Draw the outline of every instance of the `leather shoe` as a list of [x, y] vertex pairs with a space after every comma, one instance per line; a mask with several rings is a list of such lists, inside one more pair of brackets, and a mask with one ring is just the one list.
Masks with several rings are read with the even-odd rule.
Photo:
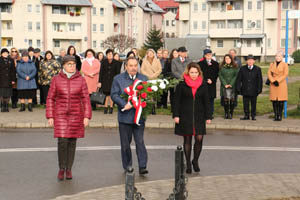
[[59, 170], [57, 177], [59, 181], [60, 179], [60, 181], [64, 180], [64, 175], [65, 171], [63, 170]]
[[148, 174], [149, 173], [147, 169], [145, 168], [140, 168], [139, 170], [139, 174], [142, 175]]
[[67, 180], [71, 180], [72, 178], [72, 171], [71, 170], [67, 170], [66, 173], [66, 178]]
[[193, 168], [195, 172], [200, 172], [200, 170], [198, 162], [197, 162], [193, 160], [192, 162]]
[[255, 121], [256, 119], [256, 117], [254, 116], [252, 116], [252, 120]]
[[241, 120], [250, 120], [249, 116], [245, 116], [242, 118], [239, 119]]

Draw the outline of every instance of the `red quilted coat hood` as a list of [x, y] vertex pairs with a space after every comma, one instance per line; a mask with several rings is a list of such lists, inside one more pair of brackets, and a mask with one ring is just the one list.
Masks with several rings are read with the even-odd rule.
[[50, 87], [48, 94], [46, 106], [46, 119], [53, 118], [54, 120], [54, 137], [75, 138], [80, 138], [84, 137], [84, 128], [83, 119], [87, 118], [91, 119], [92, 115], [90, 100], [87, 85], [85, 79], [77, 71], [69, 80], [66, 75], [62, 71], [52, 79]]

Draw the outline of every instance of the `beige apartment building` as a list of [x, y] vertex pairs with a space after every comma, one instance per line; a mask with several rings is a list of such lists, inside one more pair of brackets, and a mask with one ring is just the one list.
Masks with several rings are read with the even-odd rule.
[[148, 31], [153, 27], [162, 28], [162, 13], [165, 12], [150, 0], [55, 0], [0, 0], [1, 38], [1, 47], [8, 47], [27, 48], [30, 46], [41, 48], [42, 51], [51, 50], [58, 55], [60, 48], [66, 48], [71, 45], [75, 46], [78, 53], [85, 51], [88, 48], [92, 48], [97, 51], [105, 51], [102, 42], [109, 36], [122, 33], [136, 39], [136, 47], [142, 46]]
[[[263, 61], [274, 59], [275, 53], [280, 50], [284, 50], [286, 10], [293, 10], [299, 8], [299, 0], [234, 0], [230, 1], [226, 0], [175, 0], [180, 3], [179, 8], [179, 17], [177, 29], [177, 35], [182, 38], [193, 35], [202, 38], [207, 38], [207, 47], [210, 47], [216, 54], [219, 59], [226, 54], [229, 49], [233, 48], [237, 50], [239, 56], [243, 57], [252, 54]], [[289, 20], [289, 55], [299, 47], [299, 39], [298, 20]]]

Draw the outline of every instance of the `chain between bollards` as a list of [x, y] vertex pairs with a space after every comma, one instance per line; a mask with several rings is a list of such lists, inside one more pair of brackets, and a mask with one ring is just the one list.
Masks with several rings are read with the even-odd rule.
[[145, 200], [145, 198], [143, 198], [141, 193], [137, 191], [137, 188], [135, 186], [135, 178], [134, 169], [131, 167], [129, 167], [126, 171], [125, 188], [125, 200]]

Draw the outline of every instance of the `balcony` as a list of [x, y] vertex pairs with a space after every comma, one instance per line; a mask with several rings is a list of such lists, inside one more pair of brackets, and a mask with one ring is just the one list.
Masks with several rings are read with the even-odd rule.
[[278, 5], [276, 1], [265, 1], [265, 18], [270, 20], [274, 20], [277, 19], [278, 11], [277, 13], [278, 7]]
[[236, 29], [230, 28], [232, 29], [226, 28], [223, 29], [211, 28], [209, 34], [211, 38], [240, 38], [240, 36], [242, 33], [242, 28]]
[[239, 19], [243, 19], [243, 17], [242, 10], [229, 10], [223, 11], [217, 10], [219, 11], [211, 11], [210, 14], [210, 20], [228, 20]]

